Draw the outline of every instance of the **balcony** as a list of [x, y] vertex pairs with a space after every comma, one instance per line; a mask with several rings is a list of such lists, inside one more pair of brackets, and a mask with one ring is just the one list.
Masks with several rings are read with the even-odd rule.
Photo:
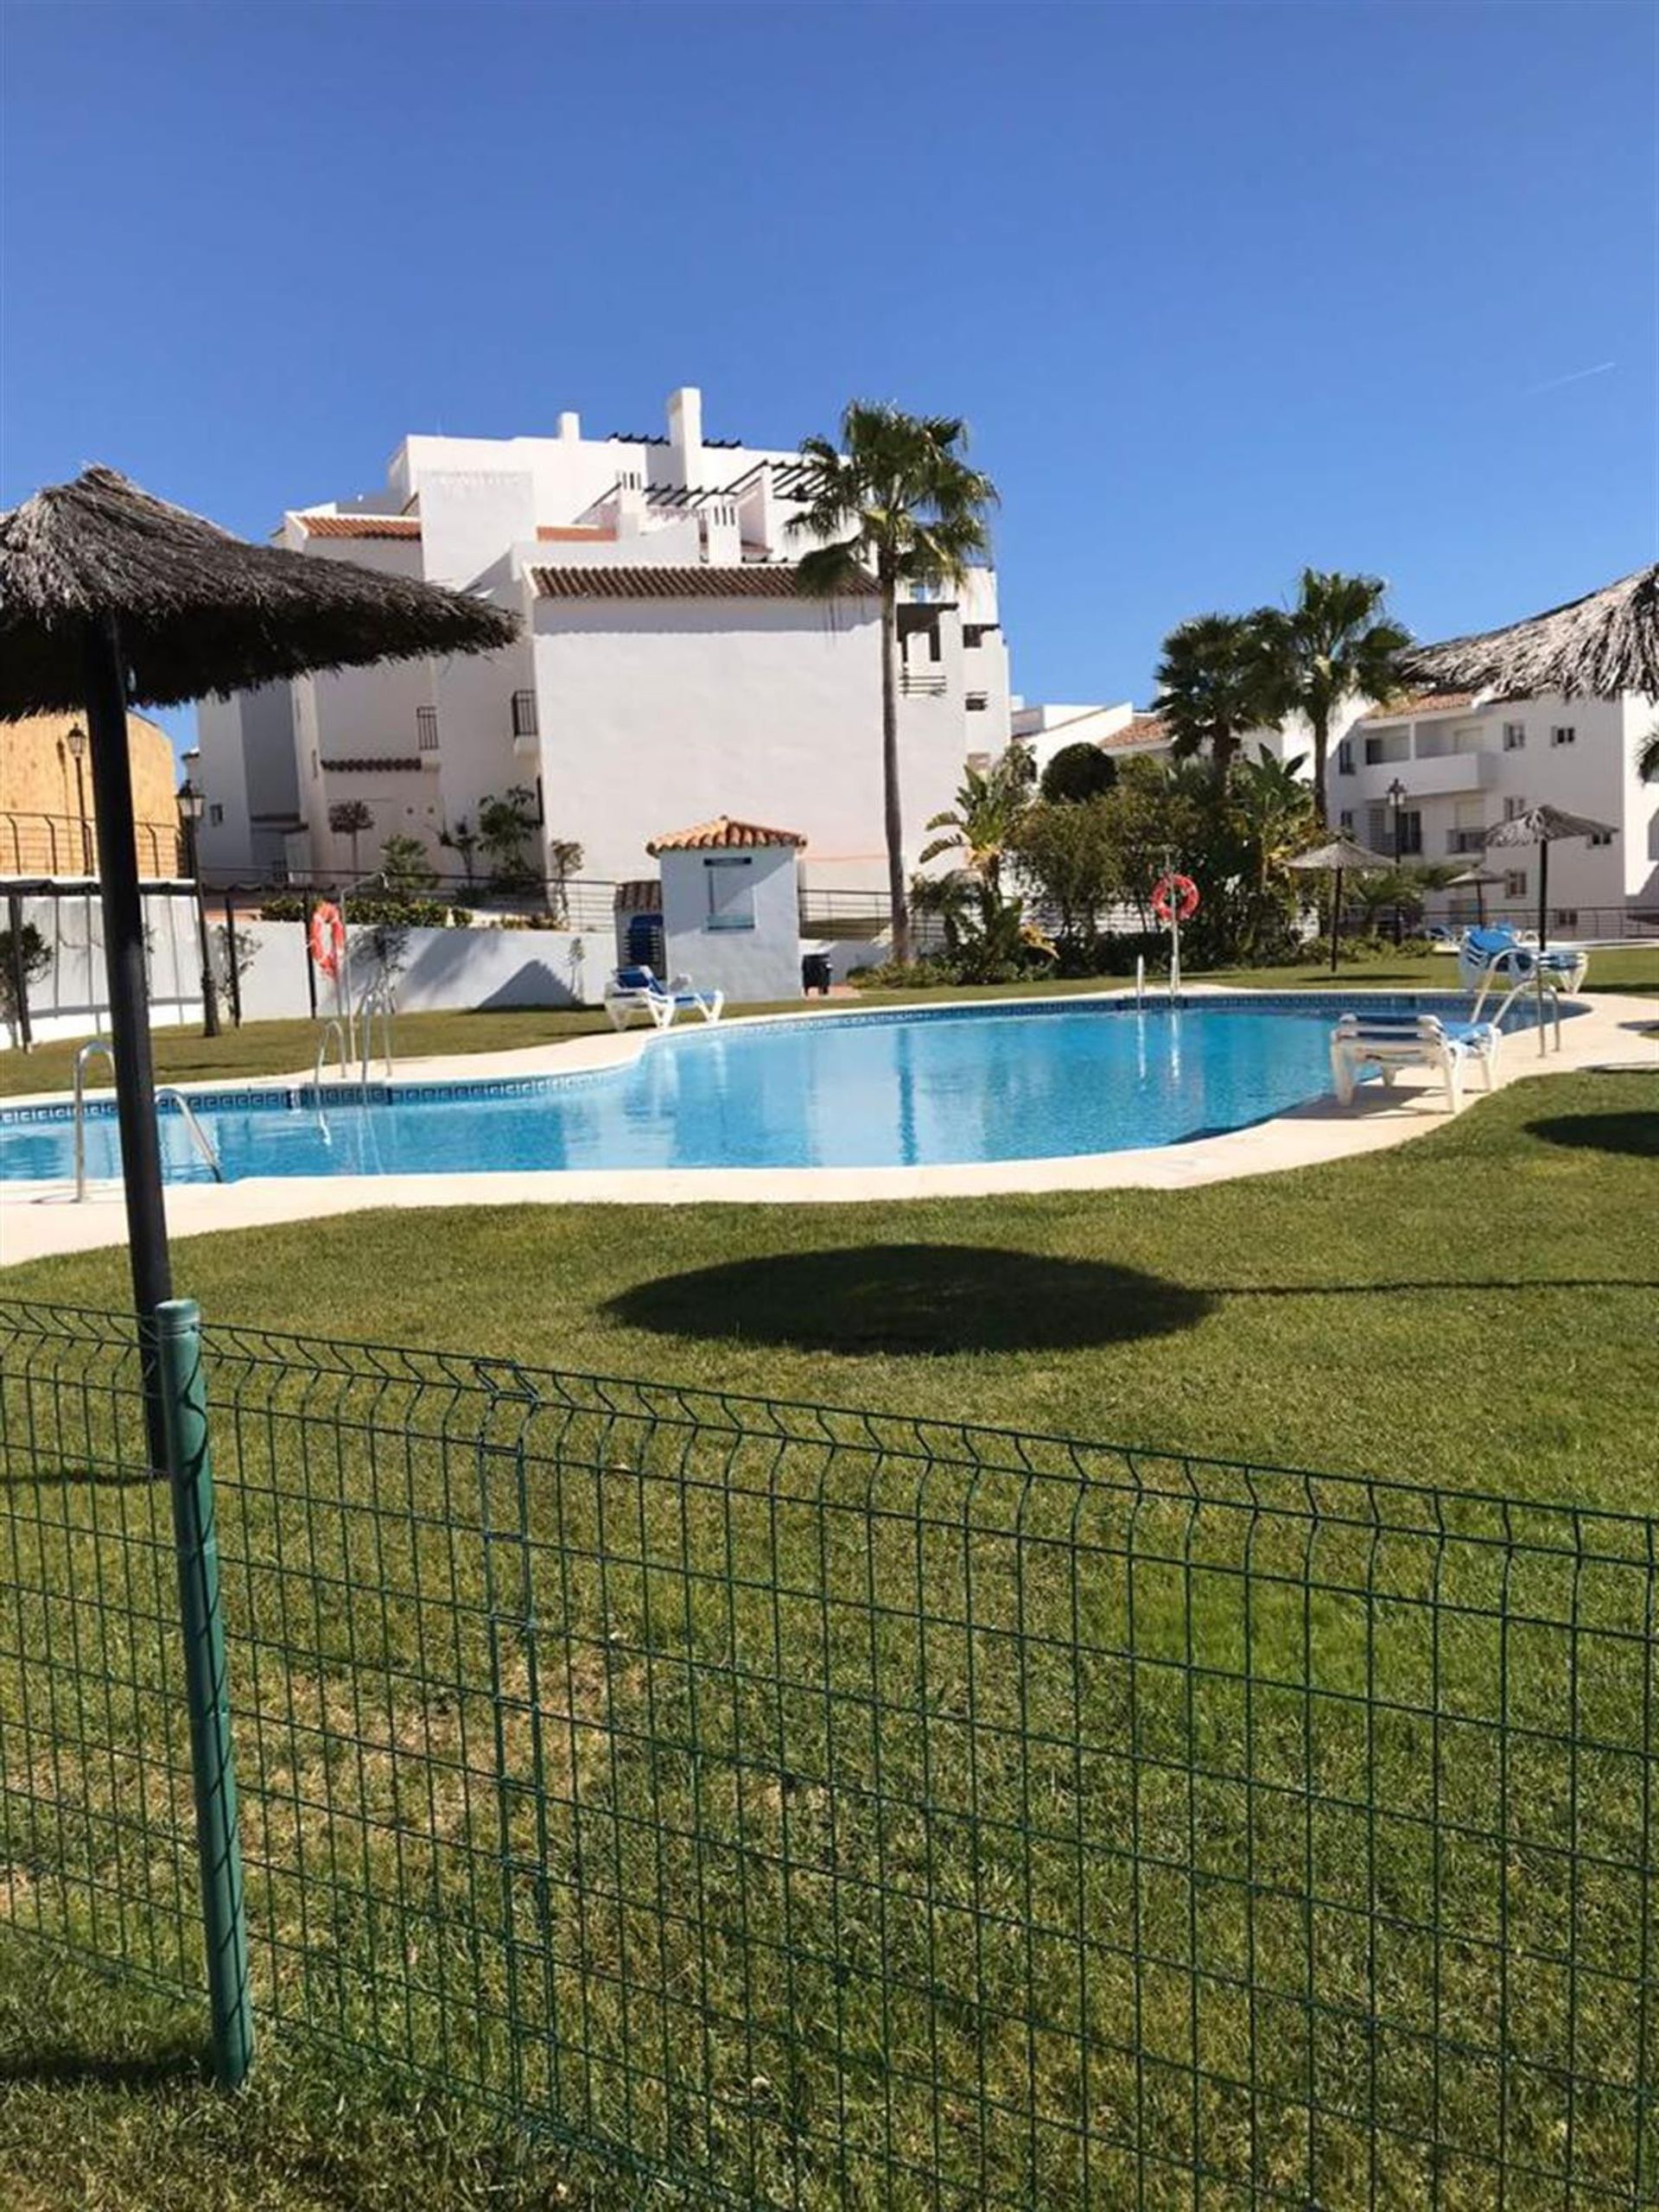
[[1474, 750], [1427, 759], [1385, 760], [1368, 763], [1370, 789], [1373, 794], [1380, 779], [1398, 778], [1409, 800], [1495, 790], [1503, 782], [1503, 756], [1487, 752]]

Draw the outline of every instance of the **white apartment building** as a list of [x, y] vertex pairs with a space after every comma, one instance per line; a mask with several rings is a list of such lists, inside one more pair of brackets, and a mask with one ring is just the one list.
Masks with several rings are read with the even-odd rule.
[[[585, 437], [577, 415], [560, 415], [556, 436], [498, 439], [411, 436], [397, 450], [382, 491], [286, 513], [276, 540], [308, 558], [340, 558], [486, 594], [521, 612], [522, 638], [500, 654], [302, 678], [199, 709], [204, 867], [220, 880], [283, 870], [327, 880], [350, 867], [350, 840], [328, 828], [332, 808], [360, 800], [373, 820], [357, 842], [365, 871], [394, 833], [416, 835], [446, 874], [461, 865], [440, 839], [476, 819], [480, 802], [519, 785], [534, 794], [543, 864], [555, 841], [575, 840], [591, 880], [639, 878], [648, 839], [668, 824], [721, 814], [796, 824], [809, 838], [802, 873], [813, 887], [871, 889], [885, 881], [880, 754], [880, 617], [873, 589], [827, 601], [802, 594], [793, 570], [807, 544], [789, 526], [803, 509], [809, 467], [799, 453], [704, 436], [700, 392], [687, 386], [670, 396], [664, 435]], [[1007, 664], [992, 571], [976, 570], [959, 594], [917, 592], [900, 610], [900, 745], [906, 822], [916, 828], [951, 801], [968, 754], [1000, 751], [1010, 734]]]
[[[1642, 785], [1633, 769], [1637, 743], [1655, 720], [1655, 703], [1631, 693], [1620, 698], [1501, 697], [1440, 692], [1362, 712], [1331, 753], [1327, 801], [1332, 822], [1382, 855], [1395, 852], [1396, 815], [1402, 856], [1426, 863], [1463, 863], [1497, 879], [1484, 888], [1485, 909], [1519, 921], [1536, 910], [1539, 855], [1529, 848], [1484, 851], [1486, 830], [1505, 818], [1545, 803], [1608, 824], [1611, 836], [1554, 842], [1549, 853], [1550, 928], [1588, 937], [1617, 933], [1627, 915], [1659, 909], [1659, 787]], [[1428, 916], [1456, 923], [1475, 918], [1477, 893], [1469, 887], [1430, 895]]]
[[[1173, 758], [1173, 736], [1164, 719], [1127, 701], [1110, 705], [1029, 703], [1016, 698], [1011, 711], [1012, 734], [1031, 747], [1039, 773], [1058, 751], [1078, 743], [1090, 743], [1118, 760], [1136, 756], [1166, 760]], [[1268, 725], [1249, 732], [1241, 743], [1241, 757], [1255, 760], [1262, 747], [1277, 760], [1307, 753], [1310, 742], [1294, 721], [1282, 728]]]

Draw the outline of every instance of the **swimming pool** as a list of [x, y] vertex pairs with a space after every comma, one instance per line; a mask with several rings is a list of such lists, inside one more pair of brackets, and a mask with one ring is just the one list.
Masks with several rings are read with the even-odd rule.
[[[1329, 1034], [1335, 1015], [1355, 999], [1298, 994], [1187, 1005], [1045, 1001], [804, 1017], [677, 1032], [650, 1042], [630, 1065], [590, 1073], [458, 1083], [393, 1082], [348, 1103], [326, 1092], [321, 1114], [309, 1087], [196, 1092], [192, 1103], [219, 1153], [226, 1178], [463, 1173], [481, 1171], [920, 1166], [1073, 1156], [1173, 1145], [1256, 1122], [1330, 1090]], [[72, 1174], [72, 1109], [56, 1104], [0, 1113], [0, 1179], [57, 1180]], [[175, 1109], [160, 1117], [165, 1173], [173, 1182], [211, 1179]], [[119, 1173], [113, 1109], [100, 1104], [88, 1110], [87, 1172], [96, 1179]], [[1366, 1004], [1460, 1014], [1458, 1000], [1367, 995]]]

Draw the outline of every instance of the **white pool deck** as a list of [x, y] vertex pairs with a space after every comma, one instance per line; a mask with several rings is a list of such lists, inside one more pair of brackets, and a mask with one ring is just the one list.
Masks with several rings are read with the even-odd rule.
[[[1396, 1145], [1446, 1125], [1445, 1094], [1439, 1084], [1415, 1070], [1404, 1072], [1394, 1090], [1368, 1082], [1347, 1109], [1326, 1096], [1248, 1128], [1173, 1146], [1058, 1158], [928, 1166], [582, 1170], [363, 1177], [250, 1178], [226, 1185], [170, 1185], [166, 1196], [169, 1230], [175, 1238], [374, 1209], [569, 1204], [842, 1203], [1135, 1188], [1173, 1191], [1354, 1156]], [[1641, 1030], [1659, 1020], [1659, 999], [1624, 994], [1584, 996], [1580, 1013], [1563, 1021], [1561, 1044], [1541, 1053], [1535, 1032], [1505, 1039], [1497, 1084], [1590, 1068], [1659, 1069], [1659, 1046]], [[79, 1204], [68, 1182], [0, 1185], [0, 1266], [126, 1243], [125, 1218], [119, 1184], [97, 1183]], [[643, 1049], [673, 1049], [675, 1038], [633, 1029], [502, 1052], [398, 1061], [397, 1080], [448, 1081], [583, 1071], [624, 1065]], [[195, 1091], [311, 1084], [310, 1068], [284, 1076], [218, 1079], [184, 1087]], [[1482, 1097], [1480, 1078], [1471, 1069], [1465, 1084], [1465, 1113]], [[832, 1002], [803, 1013], [845, 1015], [847, 1006]], [[1128, 996], [1115, 990], [1078, 998]], [[16, 1096], [9, 1107], [41, 1102]], [[39, 1096], [61, 1103], [62, 1091]]]

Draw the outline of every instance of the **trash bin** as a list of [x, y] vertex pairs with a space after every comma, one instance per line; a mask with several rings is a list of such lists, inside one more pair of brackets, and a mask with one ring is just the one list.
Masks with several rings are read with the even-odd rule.
[[822, 953], [810, 953], [803, 956], [801, 963], [803, 995], [810, 995], [815, 990], [822, 995], [829, 995], [832, 980], [831, 963], [828, 955]]

